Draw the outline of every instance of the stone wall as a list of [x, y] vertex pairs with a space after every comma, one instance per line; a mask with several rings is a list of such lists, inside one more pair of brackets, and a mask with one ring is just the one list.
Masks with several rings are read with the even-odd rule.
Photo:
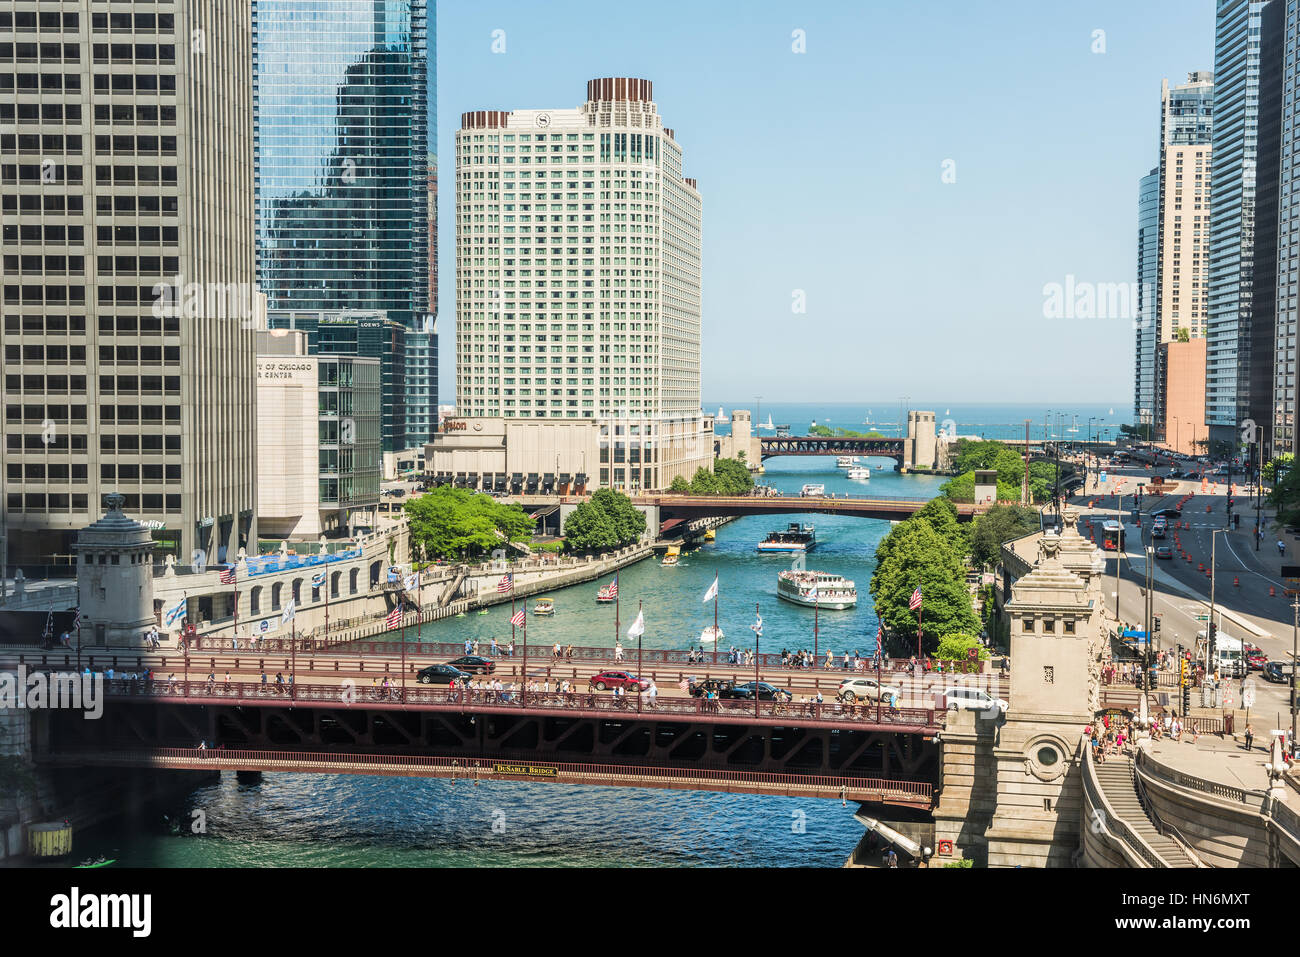
[[[933, 866], [968, 858], [977, 866], [987, 866], [987, 840], [985, 835], [997, 807], [997, 774], [993, 751], [996, 729], [993, 722], [979, 720], [975, 712], [955, 709], [948, 712], [944, 729], [940, 734], [942, 787], [938, 804], [933, 812], [935, 851]], [[939, 856], [940, 841], [952, 841], [952, 856]]]

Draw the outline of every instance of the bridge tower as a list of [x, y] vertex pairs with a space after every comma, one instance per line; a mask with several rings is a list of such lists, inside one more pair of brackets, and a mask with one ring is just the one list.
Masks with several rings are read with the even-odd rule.
[[1100, 626], [1100, 605], [1084, 580], [1062, 563], [1060, 536], [1046, 535], [1040, 543], [1040, 557], [1035, 568], [1013, 585], [1013, 596], [1006, 609], [1011, 621], [1011, 681], [1007, 715], [992, 751], [996, 762], [996, 810], [986, 836], [989, 867], [1070, 866], [1078, 845], [1082, 795], [1079, 746], [1083, 730], [1093, 717], [1093, 663]]
[[935, 469], [937, 459], [937, 435], [935, 423], [935, 413], [931, 411], [918, 411], [910, 410], [907, 414], [907, 432], [903, 450], [902, 472], [915, 469]]
[[81, 639], [82, 646], [130, 645], [138, 648], [143, 635], [156, 622], [154, 611], [152, 554], [154, 545], [150, 532], [144, 525], [127, 517], [121, 509], [126, 498], [118, 492], [106, 496], [108, 511], [101, 519], [81, 530], [75, 547], [78, 555], [78, 581]]

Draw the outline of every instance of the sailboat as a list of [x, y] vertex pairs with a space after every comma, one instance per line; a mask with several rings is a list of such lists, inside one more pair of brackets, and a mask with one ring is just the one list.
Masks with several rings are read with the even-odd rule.
[[725, 424], [729, 422], [729, 420], [724, 413], [723, 407], [720, 406], [715, 417], [715, 424]]
[[775, 430], [775, 425], [772, 418], [771, 414], [769, 414], [769, 417], [766, 423], [761, 424], [759, 427], [761, 429], [771, 430]]

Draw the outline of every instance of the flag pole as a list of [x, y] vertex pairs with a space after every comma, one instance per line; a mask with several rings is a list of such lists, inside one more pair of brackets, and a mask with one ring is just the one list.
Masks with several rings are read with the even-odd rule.
[[291, 619], [291, 698], [296, 698], [296, 608], [294, 608], [294, 615]]
[[[642, 711], [642, 693], [641, 686], [643, 671], [642, 640], [644, 625], [638, 633], [638, 673], [637, 677], [638, 699], [638, 712]], [[639, 599], [639, 619], [640, 617], [641, 602]]]
[[[615, 640], [615, 644], [618, 645], [621, 624], [620, 623], [620, 595], [617, 587], [615, 591], [616, 603]], [[615, 582], [617, 586], [618, 576], [616, 572]]]
[[423, 578], [421, 570], [417, 569], [417, 603], [418, 607], [417, 626], [417, 645], [422, 642], [423, 603], [422, 598], [422, 590]]
[[324, 639], [327, 647], [328, 645], [329, 617], [330, 577], [329, 569], [326, 569], [324, 586], [325, 596], [325, 612]]
[[923, 611], [923, 604], [918, 606], [917, 650], [918, 667], [920, 666], [922, 654], [921, 649], [922, 623]]
[[[754, 692], [755, 716], [758, 717], [759, 713], [759, 664], [760, 656], [759, 643], [761, 636], [760, 631], [757, 627], [755, 630], [755, 677]], [[756, 623], [759, 618], [759, 603], [756, 601]]]
[[401, 637], [401, 701], [405, 702], [406, 651], [404, 614], [402, 609], [403, 601], [402, 594], [399, 592], [398, 599], [399, 619], [401, 626], [400, 639]]
[[[527, 618], [525, 613], [523, 632], [522, 683], [521, 703], [526, 707], [527, 683]], [[512, 582], [512, 619], [514, 606], [513, 589], [513, 579]], [[512, 641], [514, 632], [514, 625], [512, 620]]]
[[819, 653], [818, 639], [819, 633], [819, 611], [820, 589], [814, 585], [815, 608], [814, 617], [814, 667]]

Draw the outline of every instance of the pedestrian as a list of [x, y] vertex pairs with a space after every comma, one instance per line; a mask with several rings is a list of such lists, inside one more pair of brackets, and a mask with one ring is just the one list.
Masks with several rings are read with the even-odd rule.
[[1248, 752], [1253, 748], [1253, 727], [1251, 723], [1247, 723], [1244, 734], [1245, 740], [1245, 748]]
[[494, 635], [491, 640], [490, 649], [490, 656], [494, 658], [497, 656], [498, 650], [497, 640]]
[[894, 869], [898, 868], [898, 857], [891, 845], [887, 853], [887, 867]]

